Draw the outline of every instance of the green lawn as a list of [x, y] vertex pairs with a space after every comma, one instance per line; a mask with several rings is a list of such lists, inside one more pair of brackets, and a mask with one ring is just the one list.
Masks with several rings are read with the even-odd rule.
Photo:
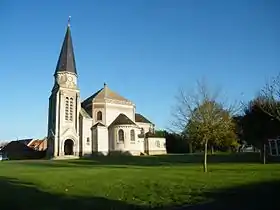
[[78, 210], [89, 209], [172, 209], [177, 206], [193, 205], [193, 207], [180, 207], [183, 209], [279, 209], [280, 179], [280, 164], [271, 164], [263, 165], [258, 163], [258, 155], [254, 154], [242, 155], [221, 155], [209, 156], [209, 173], [202, 173], [202, 157], [198, 155], [174, 155], [155, 157], [97, 157], [92, 159], [55, 161], [45, 160], [13, 161], [0, 162], [0, 209], [29, 209], [43, 210], [74, 209]]

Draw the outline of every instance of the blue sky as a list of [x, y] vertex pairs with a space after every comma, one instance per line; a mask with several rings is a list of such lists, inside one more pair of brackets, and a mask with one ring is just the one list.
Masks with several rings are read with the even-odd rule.
[[193, 88], [197, 80], [203, 78], [214, 87], [220, 87], [230, 100], [250, 100], [268, 78], [278, 73], [280, 64], [280, 1], [276, 0], [163, 0], [108, 0], [60, 1], [54, 0], [42, 1], [0, 0], [0, 73], [1, 102], [0, 107], [0, 140], [9, 140], [18, 138], [35, 137], [40, 138], [46, 136], [47, 122], [48, 100], [53, 83], [53, 75], [65, 32], [68, 15], [72, 16], [72, 31], [81, 96], [85, 98], [103, 86], [105, 81], [110, 88], [136, 103], [137, 111], [144, 114], [160, 128], [168, 127], [171, 108], [175, 103], [174, 98], [179, 87]]

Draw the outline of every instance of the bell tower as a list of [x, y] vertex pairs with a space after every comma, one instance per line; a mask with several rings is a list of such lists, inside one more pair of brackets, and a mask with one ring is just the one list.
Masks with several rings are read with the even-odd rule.
[[69, 18], [66, 33], [64, 39], [54, 75], [54, 83], [51, 94], [49, 98], [48, 134], [48, 147], [47, 152], [48, 156], [54, 158], [62, 156], [79, 156], [79, 123], [80, 101], [80, 93], [77, 82], [78, 77], [76, 68], [75, 59], [70, 27], [70, 16]]

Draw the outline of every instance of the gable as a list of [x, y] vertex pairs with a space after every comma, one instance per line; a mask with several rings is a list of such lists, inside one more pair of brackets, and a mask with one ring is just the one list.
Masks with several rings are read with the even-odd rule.
[[136, 125], [132, 120], [125, 115], [126, 114], [120, 113], [122, 114], [119, 114], [117, 118], [110, 124], [110, 126], [119, 125]]
[[92, 126], [92, 127], [96, 127], [101, 126], [102, 127], [106, 127], [103, 123], [99, 122], [97, 122], [97, 123]]

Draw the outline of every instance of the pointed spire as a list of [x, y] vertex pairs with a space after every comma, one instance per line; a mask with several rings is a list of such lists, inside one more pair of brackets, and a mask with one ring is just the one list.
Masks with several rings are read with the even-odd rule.
[[58, 72], [68, 72], [77, 74], [76, 69], [75, 59], [74, 52], [71, 35], [70, 24], [70, 20], [71, 16], [69, 16], [68, 21], [67, 28], [63, 43], [60, 54], [57, 64], [55, 74]]

